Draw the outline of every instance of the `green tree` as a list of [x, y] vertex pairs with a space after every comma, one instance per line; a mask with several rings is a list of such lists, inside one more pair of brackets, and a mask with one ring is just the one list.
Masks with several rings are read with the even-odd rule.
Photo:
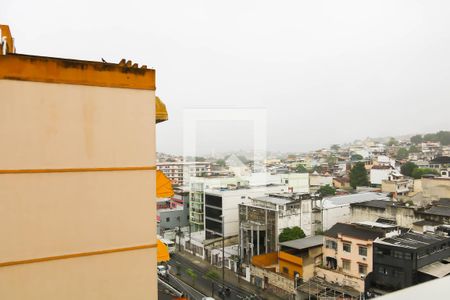
[[450, 145], [450, 131], [438, 131], [440, 132], [436, 133], [437, 139], [442, 145]]
[[333, 145], [329, 148], [334, 151], [338, 151], [340, 148], [340, 146], [336, 144]]
[[363, 160], [363, 156], [359, 154], [352, 154], [351, 157], [351, 161], [356, 161]]
[[297, 239], [304, 238], [305, 236], [305, 234], [301, 228], [297, 226], [290, 228], [284, 228], [282, 232], [279, 236], [279, 242], [283, 242]]
[[303, 165], [299, 164], [299, 166], [298, 164], [295, 170], [296, 173], [308, 173], [308, 171]]
[[323, 169], [322, 166], [318, 165], [317, 165], [313, 167], [311, 171], [313, 172], [322, 173]]
[[224, 159], [218, 159], [216, 162], [219, 166], [224, 167], [225, 167], [226, 163]]
[[423, 141], [426, 142], [439, 142], [443, 145], [450, 145], [450, 131], [440, 131], [436, 133], [429, 133], [424, 135], [423, 137]]
[[417, 168], [412, 171], [412, 176], [414, 179], [418, 179], [423, 178], [421, 177], [427, 174], [438, 175], [439, 175], [439, 172], [437, 170], [429, 168]]
[[333, 195], [335, 195], [336, 191], [336, 189], [328, 184], [324, 186], [322, 186], [318, 189], [318, 193], [323, 197]]
[[409, 149], [409, 153], [416, 153], [420, 152], [418, 147], [415, 145], [411, 145]]
[[214, 281], [217, 281], [219, 278], [219, 274], [213, 270], [211, 269], [202, 277], [211, 281], [211, 289], [212, 287], [211, 297], [214, 297]]
[[357, 162], [351, 170], [350, 175], [350, 184], [354, 189], [358, 186], [367, 186], [369, 185], [369, 181], [366, 169], [364, 163], [360, 162]]
[[195, 283], [197, 278], [197, 274], [193, 269], [189, 268], [187, 269], [185, 270], [187, 271], [185, 271], [188, 276], [191, 277], [192, 280], [192, 284], [195, 288]]
[[408, 158], [408, 154], [409, 154], [407, 149], [402, 147], [403, 148], [398, 149], [396, 157], [397, 159], [402, 160]]
[[329, 155], [331, 156], [327, 157], [327, 162], [329, 167], [331, 167], [335, 165], [337, 161], [337, 158], [333, 155]]
[[437, 140], [437, 138], [435, 134], [431, 133], [427, 134], [425, 134], [423, 138], [423, 141], [426, 142], [436, 142]]
[[391, 137], [387, 143], [388, 146], [393, 146], [398, 144], [398, 142], [395, 138]]
[[416, 144], [418, 144], [422, 143], [423, 139], [422, 135], [415, 135], [410, 138], [411, 143]]
[[406, 176], [410, 176], [411, 177], [414, 170], [418, 168], [418, 167], [415, 163], [411, 162], [407, 162], [401, 166], [401, 173]]

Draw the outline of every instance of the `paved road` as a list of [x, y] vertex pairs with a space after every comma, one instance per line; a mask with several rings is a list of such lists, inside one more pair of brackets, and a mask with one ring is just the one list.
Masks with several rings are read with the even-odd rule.
[[[192, 278], [186, 274], [186, 269], [190, 268], [197, 273], [197, 278], [195, 282], [195, 286], [204, 293], [208, 296], [211, 296], [212, 288], [212, 283], [214, 283], [214, 291], [215, 289], [214, 298], [217, 299], [222, 299], [218, 294], [219, 289], [221, 289], [222, 285], [222, 280], [215, 281], [202, 277], [208, 270], [199, 265], [194, 262], [179, 255], [172, 255], [171, 260], [169, 263], [171, 266], [171, 272], [175, 275], [177, 262], [181, 265], [180, 271], [181, 275], [180, 276], [183, 281], [190, 283], [192, 282]], [[226, 287], [230, 288], [231, 292], [230, 296], [225, 297], [225, 300], [238, 300], [249, 299], [253, 295], [248, 292], [236, 286], [229, 283], [225, 283]]]

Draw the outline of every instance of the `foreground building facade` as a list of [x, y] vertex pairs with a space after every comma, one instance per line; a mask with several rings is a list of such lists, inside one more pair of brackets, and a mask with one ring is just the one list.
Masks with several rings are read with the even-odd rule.
[[3, 238], [0, 250], [0, 299], [157, 299], [156, 281], [155, 132], [155, 70], [115, 64], [23, 55], [8, 53], [0, 56], [0, 135], [2, 139], [0, 150], [0, 234]]

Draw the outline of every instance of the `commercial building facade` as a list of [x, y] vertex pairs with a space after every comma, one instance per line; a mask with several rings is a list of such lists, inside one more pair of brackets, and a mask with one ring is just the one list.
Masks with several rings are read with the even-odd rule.
[[[450, 269], [446, 266], [448, 262], [436, 267], [435, 270], [427, 270], [427, 266], [433, 263], [449, 259], [450, 255], [450, 237], [429, 233], [425, 234], [413, 232], [408, 232], [403, 234], [374, 241], [373, 271], [374, 270], [371, 282], [372, 287], [386, 291], [391, 291], [400, 289], [414, 285], [418, 283], [426, 281], [434, 277], [442, 277], [450, 273]], [[446, 269], [447, 273], [442, 273], [439, 269]], [[429, 273], [435, 276], [430, 277]]]
[[206, 176], [210, 174], [211, 170], [211, 162], [158, 162], [157, 165], [158, 170], [161, 170], [171, 181], [174, 186], [188, 186], [189, 184], [188, 182], [191, 177], [202, 176]]

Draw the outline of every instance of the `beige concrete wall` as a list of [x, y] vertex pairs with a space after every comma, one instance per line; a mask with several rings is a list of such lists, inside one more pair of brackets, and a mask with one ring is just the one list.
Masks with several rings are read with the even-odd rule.
[[154, 91], [44, 83], [8, 80], [0, 80], [1, 99], [0, 104], [0, 136], [2, 143], [0, 150], [0, 169], [25, 169], [83, 167], [107, 167], [155, 165], [155, 128], [154, 124], [155, 114]]
[[430, 197], [434, 199], [432, 200], [437, 200], [441, 198], [450, 198], [450, 178], [446, 178], [440, 177], [442, 178], [423, 178], [421, 179], [423, 191], [423, 195], [426, 197]]
[[351, 275], [340, 272], [319, 267], [317, 268], [316, 269], [316, 273], [317, 277], [323, 278], [325, 280], [329, 282], [337, 283], [340, 285], [351, 287], [360, 292], [364, 292], [364, 279], [358, 278]]
[[268, 283], [270, 286], [263, 286], [263, 288], [269, 288], [272, 286], [290, 294], [295, 293], [295, 286], [294, 279], [289, 278], [277, 273], [261, 268], [251, 265], [250, 270], [252, 275], [261, 278], [264, 285], [264, 278], [267, 277], [268, 279]]
[[[0, 235], [2, 239], [0, 250], [0, 299], [156, 299], [156, 249], [135, 250], [47, 261], [33, 262], [29, 260], [123, 248], [156, 245], [155, 188], [155, 170], [143, 170], [49, 173], [42, 173], [0, 174]], [[7, 80], [0, 80], [0, 138], [2, 142], [0, 149], [0, 170], [46, 169], [150, 167], [155, 165], [155, 108], [154, 91]], [[25, 264], [5, 265], [18, 261], [29, 261]]]
[[[156, 271], [152, 266], [156, 265], [156, 248], [85, 257], [73, 259], [57, 260], [53, 261], [6, 267], [0, 268], [0, 299], [17, 300], [30, 299], [43, 300], [41, 299], [88, 300], [109, 299], [107, 300], [140, 299], [145, 300], [157, 299], [156, 286]], [[150, 284], [155, 281], [155, 285]]]
[[0, 194], [1, 204], [0, 233], [3, 245], [0, 249], [0, 262], [20, 260], [82, 252], [147, 244], [156, 242], [155, 204], [152, 200], [155, 183], [154, 171], [121, 171], [119, 172], [94, 172], [51, 174], [28, 174], [0, 175]]

